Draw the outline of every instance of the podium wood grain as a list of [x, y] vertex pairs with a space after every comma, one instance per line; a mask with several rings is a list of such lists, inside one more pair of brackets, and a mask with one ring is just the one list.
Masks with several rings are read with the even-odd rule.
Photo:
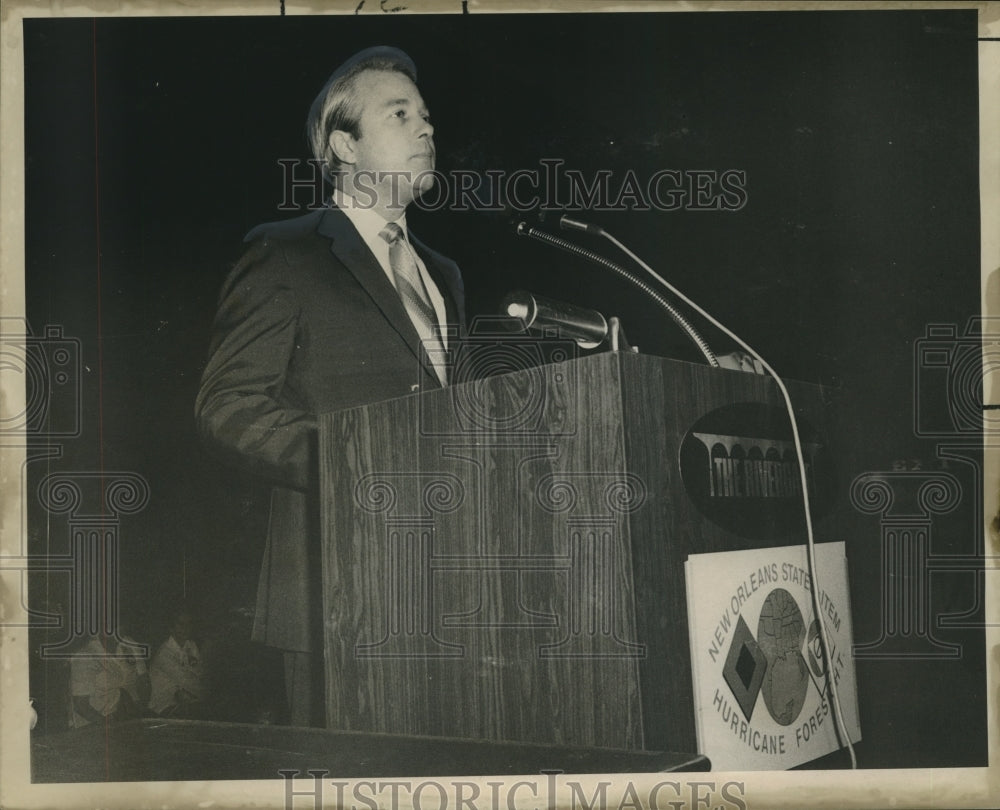
[[[320, 451], [328, 726], [334, 729], [638, 749], [696, 750], [682, 562], [689, 553], [747, 547], [753, 543], [706, 520], [692, 505], [679, 478], [680, 441], [700, 415], [733, 402], [781, 403], [769, 379], [650, 357], [609, 353], [521, 371], [321, 417]], [[819, 388], [799, 386], [796, 390], [814, 425], [823, 422], [825, 412]], [[794, 532], [769, 545], [803, 542]]]

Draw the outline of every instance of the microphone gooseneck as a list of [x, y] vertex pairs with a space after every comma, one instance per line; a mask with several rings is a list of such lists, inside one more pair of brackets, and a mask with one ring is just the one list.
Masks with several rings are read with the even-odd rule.
[[[599, 254], [536, 228], [522, 221], [516, 227], [515, 232], [521, 236], [527, 236], [586, 259], [611, 270], [643, 292], [668, 313], [699, 350], [710, 366], [718, 368], [720, 364], [707, 342], [681, 312], [653, 287], [628, 270]], [[596, 226], [590, 226], [563, 216], [560, 223], [572, 222], [568, 227], [595, 233]], [[581, 224], [583, 227], [573, 227]]]
[[849, 752], [852, 769], [857, 767], [856, 755], [845, 724], [836, 678], [832, 676], [833, 668], [831, 649], [826, 623], [822, 618], [819, 581], [815, 555], [815, 540], [809, 491], [798, 423], [789, 392], [782, 379], [756, 350], [713, 316], [671, 285], [618, 239], [600, 227], [562, 216], [559, 225], [565, 229], [583, 231], [599, 235], [611, 242], [666, 288], [721, 331], [732, 339], [758, 361], [775, 382], [783, 398], [792, 431], [798, 465], [806, 531], [807, 564], [812, 583], [811, 593], [813, 610], [820, 629], [819, 636], [824, 670], [827, 676], [826, 691], [830, 694], [836, 733]]

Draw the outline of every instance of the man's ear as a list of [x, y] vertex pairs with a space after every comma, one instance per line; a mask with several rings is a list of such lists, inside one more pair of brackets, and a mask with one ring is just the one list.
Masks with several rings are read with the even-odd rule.
[[333, 130], [330, 135], [328, 142], [335, 156], [341, 163], [348, 164], [354, 164], [356, 161], [356, 141], [351, 133], [341, 130]]

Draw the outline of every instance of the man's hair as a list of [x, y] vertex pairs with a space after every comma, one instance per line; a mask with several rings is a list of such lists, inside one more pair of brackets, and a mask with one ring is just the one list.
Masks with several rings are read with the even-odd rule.
[[360, 121], [362, 102], [356, 91], [358, 75], [367, 71], [400, 72], [416, 83], [416, 68], [411, 59], [401, 50], [386, 46], [378, 46], [356, 54], [339, 67], [332, 75], [312, 103], [306, 123], [306, 133], [315, 159], [321, 163], [325, 179], [333, 181], [332, 174], [337, 171], [341, 163], [329, 143], [331, 133], [336, 130], [346, 131], [356, 139], [361, 138]]

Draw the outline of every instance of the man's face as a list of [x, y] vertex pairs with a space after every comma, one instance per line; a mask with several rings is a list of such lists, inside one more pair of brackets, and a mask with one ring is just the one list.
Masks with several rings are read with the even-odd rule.
[[351, 139], [354, 155], [354, 173], [365, 186], [375, 188], [380, 197], [376, 205], [381, 208], [402, 208], [433, 186], [435, 159], [433, 132], [426, 106], [415, 84], [403, 73], [383, 71], [367, 71], [357, 76], [356, 91], [363, 104], [360, 119], [360, 140]]

